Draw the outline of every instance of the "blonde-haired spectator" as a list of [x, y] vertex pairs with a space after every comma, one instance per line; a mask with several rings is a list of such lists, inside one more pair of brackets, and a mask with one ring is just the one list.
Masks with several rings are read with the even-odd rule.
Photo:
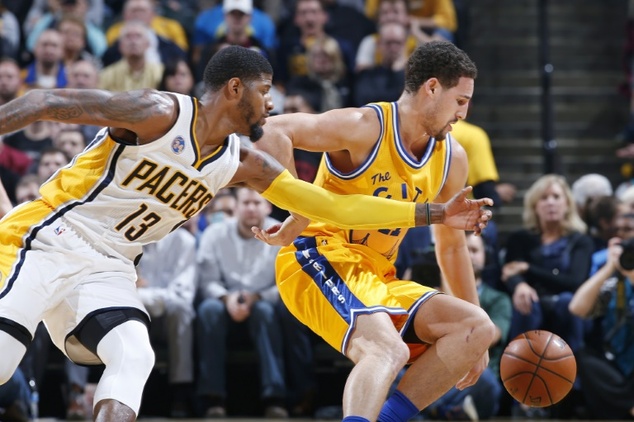
[[583, 337], [583, 324], [581, 320], [572, 316], [568, 310], [568, 304], [574, 293], [587, 277], [589, 272], [594, 245], [592, 240], [586, 233], [586, 225], [579, 216], [570, 187], [561, 175], [547, 174], [535, 181], [525, 194], [523, 216], [524, 228], [511, 234], [507, 240], [505, 262], [502, 272], [502, 279], [512, 297], [514, 309], [509, 339], [523, 332], [535, 329], [545, 329], [553, 332], [564, 338], [574, 351], [581, 345]]
[[318, 112], [322, 112], [348, 105], [350, 90], [347, 78], [347, 70], [339, 44], [334, 38], [327, 36], [314, 40], [307, 52], [307, 76], [295, 76], [289, 81], [287, 89], [312, 93], [319, 99], [320, 104]]

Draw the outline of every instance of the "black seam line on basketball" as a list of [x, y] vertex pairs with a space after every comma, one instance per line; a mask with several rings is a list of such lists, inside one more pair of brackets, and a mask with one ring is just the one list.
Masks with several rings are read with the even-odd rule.
[[[538, 364], [534, 363], [534, 362], [517, 355], [510, 352], [503, 353], [507, 356], [512, 357], [517, 360], [533, 365], [537, 367]], [[571, 383], [574, 383], [574, 380], [570, 380], [562, 375], [547, 368], [542, 366], [541, 369], [548, 372], [553, 375], [555, 375], [562, 379]], [[549, 362], [556, 362], [568, 358], [573, 355], [567, 355], [563, 357], [558, 359], [542, 359]], [[516, 375], [511, 376], [502, 381], [505, 381], [511, 379]], [[521, 372], [521, 374], [530, 373], [530, 370], [525, 372]]]
[[[551, 332], [550, 335], [543, 350], [541, 354], [538, 355], [539, 359], [537, 363], [533, 372], [533, 375], [528, 386], [526, 390], [525, 396], [523, 398], [522, 402], [525, 402], [531, 388], [534, 380], [536, 377], [537, 371], [543, 358], [543, 355], [547, 349], [552, 340], [553, 335]], [[529, 345], [529, 346], [533, 352], [537, 355], [530, 340], [524, 332], [524, 336]], [[548, 388], [545, 388], [546, 392], [547, 392], [550, 403], [552, 404], [552, 398], [550, 392]]]

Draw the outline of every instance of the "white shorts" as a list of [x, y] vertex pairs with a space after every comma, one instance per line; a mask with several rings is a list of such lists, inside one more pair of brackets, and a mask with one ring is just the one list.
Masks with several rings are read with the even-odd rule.
[[[100, 363], [95, 355], [76, 341], [69, 341], [69, 335], [88, 316], [104, 309], [133, 308], [146, 312], [136, 290], [136, 271], [132, 262], [101, 254], [60, 219], [51, 225], [41, 227], [31, 242], [25, 241], [26, 248], [0, 244], [0, 318], [5, 318], [21, 325], [33, 335], [39, 322], [43, 320], [54, 344], [76, 363]], [[13, 263], [8, 255], [13, 255]]]

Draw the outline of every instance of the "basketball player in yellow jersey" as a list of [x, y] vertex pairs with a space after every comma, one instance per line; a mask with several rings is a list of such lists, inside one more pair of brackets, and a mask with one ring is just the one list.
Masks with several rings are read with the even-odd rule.
[[[21, 360], [39, 322], [43, 320], [55, 345], [77, 364], [106, 364], [95, 393], [94, 420], [120, 422], [136, 420], [144, 387], [155, 360], [147, 332], [148, 317], [136, 290], [136, 267], [143, 245], [159, 240], [201, 210], [223, 186], [241, 184], [257, 190], [275, 204], [317, 219], [354, 228], [426, 224], [436, 221], [462, 228], [485, 226], [491, 212], [480, 209], [484, 202], [466, 200], [467, 189], [444, 205], [431, 207], [357, 195], [339, 196], [294, 178], [267, 154], [241, 146], [237, 133], [249, 134], [254, 141], [261, 135], [264, 122], [273, 106], [269, 92], [272, 82], [272, 65], [257, 52], [232, 45], [213, 55], [204, 73], [205, 93], [199, 100], [185, 95], [150, 90], [116, 93], [94, 90], [34, 90], [0, 108], [0, 133], [12, 132], [39, 119], [105, 126], [86, 149], [41, 186], [40, 198], [12, 209], [0, 222], [0, 385], [7, 381]], [[350, 212], [338, 214], [342, 207]]]
[[[433, 225], [438, 262], [455, 296], [447, 295], [413, 282], [395, 279], [394, 260], [405, 229], [349, 230], [332, 224], [310, 223], [292, 215], [281, 225], [267, 231], [253, 230], [259, 238], [270, 243], [287, 244], [279, 253], [276, 265], [277, 281], [282, 299], [294, 315], [355, 363], [345, 386], [343, 397], [344, 421], [406, 421], [455, 385], [460, 389], [473, 384], [488, 364], [487, 351], [496, 329], [480, 307], [464, 232], [444, 225]], [[315, 183], [335, 193], [360, 193], [407, 202], [444, 202], [462, 190], [467, 179], [467, 158], [463, 149], [449, 134], [454, 123], [464, 118], [473, 92], [477, 68], [464, 52], [448, 42], [431, 42], [418, 47], [411, 55], [406, 66], [405, 89], [398, 101], [330, 111], [322, 114], [289, 114], [270, 118], [263, 139], [256, 145], [269, 152], [289, 168], [293, 167], [292, 148], [325, 152]], [[398, 373], [408, 363], [412, 364], [398, 385], [397, 391], [384, 403], [389, 388]]]

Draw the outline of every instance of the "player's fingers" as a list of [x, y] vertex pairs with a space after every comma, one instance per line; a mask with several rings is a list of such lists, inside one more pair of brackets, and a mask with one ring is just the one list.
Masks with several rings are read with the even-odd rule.
[[[453, 196], [452, 200], [449, 202], [458, 203], [464, 203], [464, 201], [468, 195], [472, 190], [472, 186], [467, 186]], [[473, 201], [471, 201], [470, 204], [473, 204]]]
[[493, 200], [489, 198], [482, 198], [478, 199], [472, 200], [472, 204], [474, 204], [478, 206], [478, 207], [487, 206], [493, 206]]
[[467, 196], [473, 189], [473, 187], [471, 186], [466, 186], [461, 190], [461, 194], [464, 194], [462, 195]]
[[268, 244], [270, 244], [270, 236], [264, 231], [258, 228], [252, 228], [252, 232], [255, 234], [255, 238]]
[[460, 379], [456, 385], [456, 389], [462, 390], [474, 384], [477, 379], [477, 375], [473, 373], [473, 369], [472, 371], [468, 372], [465, 376]]

